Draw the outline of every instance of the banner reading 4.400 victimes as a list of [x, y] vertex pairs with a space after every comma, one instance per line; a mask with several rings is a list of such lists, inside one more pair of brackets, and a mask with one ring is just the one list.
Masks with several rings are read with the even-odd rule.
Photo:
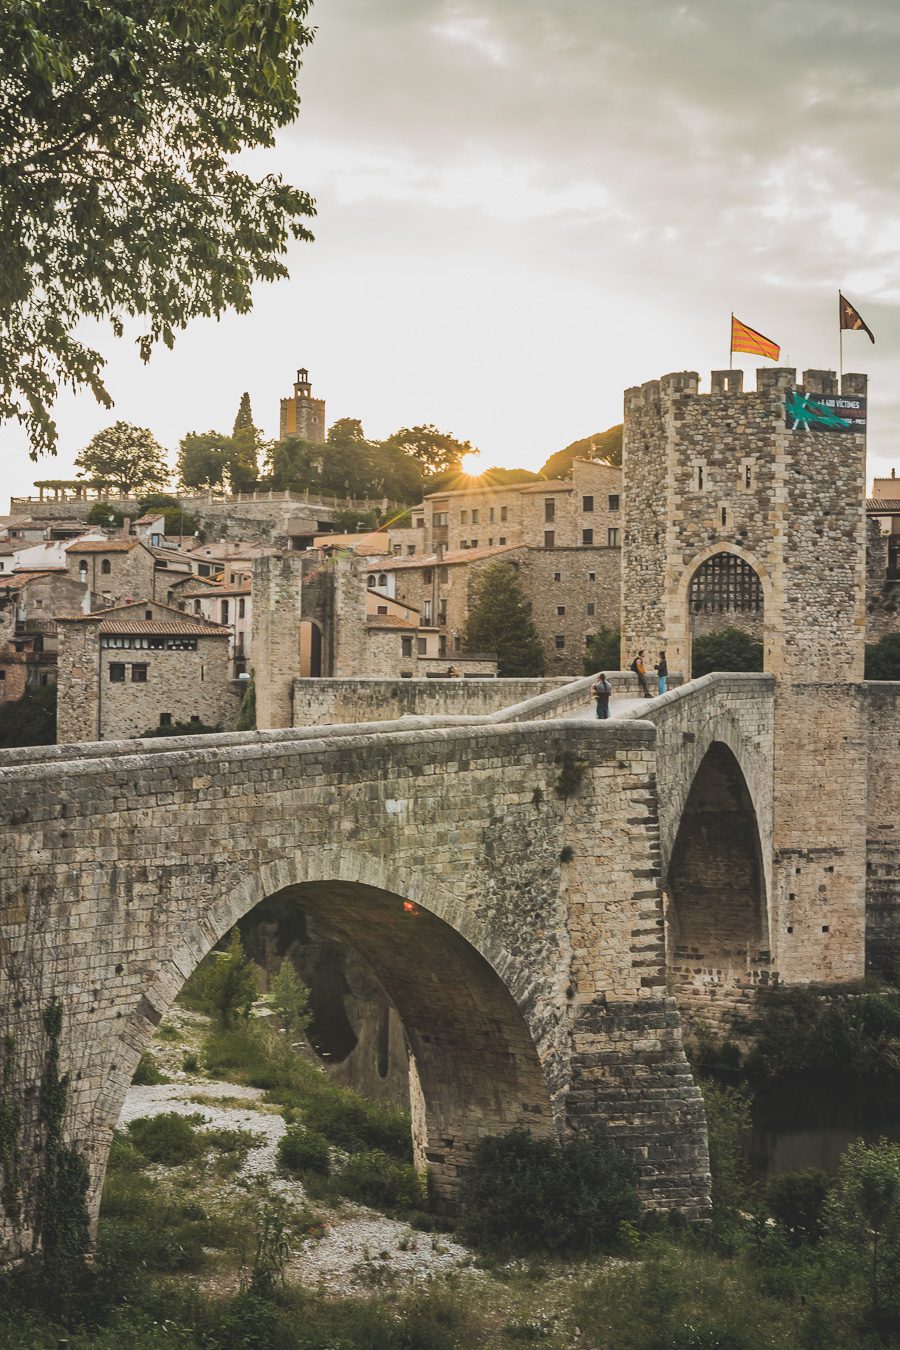
[[866, 434], [866, 398], [849, 395], [808, 395], [791, 388], [786, 394], [785, 409], [785, 425], [792, 431], [823, 433], [841, 433]]

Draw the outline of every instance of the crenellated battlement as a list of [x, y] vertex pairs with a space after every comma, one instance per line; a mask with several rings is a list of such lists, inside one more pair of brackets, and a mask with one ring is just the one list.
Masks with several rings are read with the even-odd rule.
[[711, 371], [709, 392], [701, 393], [699, 373], [691, 371], [674, 372], [625, 390], [624, 405], [626, 414], [659, 408], [677, 399], [696, 396], [710, 398], [737, 396], [758, 397], [762, 395], [783, 397], [789, 389], [796, 389], [807, 395], [865, 397], [867, 385], [867, 375], [858, 373], [846, 373], [840, 381], [837, 373], [829, 370], [810, 369], [803, 372], [802, 381], [798, 386], [796, 368], [782, 367], [757, 368], [755, 390], [744, 389], [744, 371], [737, 369]]

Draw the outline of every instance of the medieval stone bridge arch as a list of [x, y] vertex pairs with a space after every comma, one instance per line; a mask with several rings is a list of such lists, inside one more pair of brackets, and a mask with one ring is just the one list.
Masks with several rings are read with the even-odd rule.
[[[648, 1202], [698, 1215], [706, 1212], [708, 1185], [702, 1104], [691, 1078], [666, 982], [652, 787], [655, 756], [652, 728], [624, 723], [432, 723], [422, 718], [415, 728], [258, 739], [254, 736], [205, 737], [173, 749], [163, 742], [72, 749], [71, 754], [0, 761], [0, 787], [8, 824], [0, 864], [0, 1006], [11, 1010], [13, 1090], [31, 1113], [25, 1129], [39, 1167], [40, 1124], [37, 1112], [43, 1009], [52, 997], [63, 1002], [62, 1068], [72, 1076], [69, 1135], [89, 1160], [96, 1210], [109, 1139], [139, 1055], [187, 976], [232, 924], [269, 896], [288, 896], [328, 913], [349, 938], [366, 944], [416, 1052], [422, 1093], [419, 1146], [446, 1201], [452, 1204], [460, 1167], [476, 1137], [521, 1123], [540, 1130], [576, 1131], [603, 1121], [637, 1158]], [[22, 1230], [8, 1234], [13, 1246], [29, 1240]]]

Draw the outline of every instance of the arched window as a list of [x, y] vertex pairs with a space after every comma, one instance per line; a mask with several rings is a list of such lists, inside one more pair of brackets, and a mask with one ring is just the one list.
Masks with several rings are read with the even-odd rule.
[[88, 571], [88, 565], [86, 560], [81, 560], [79, 563], [79, 580], [86, 583]]
[[104, 558], [101, 563], [101, 573], [105, 575], [110, 574], [111, 570], [111, 564], [110, 559]]
[[367, 584], [369, 588], [375, 588], [376, 580], [375, 576], [370, 574], [367, 579]]

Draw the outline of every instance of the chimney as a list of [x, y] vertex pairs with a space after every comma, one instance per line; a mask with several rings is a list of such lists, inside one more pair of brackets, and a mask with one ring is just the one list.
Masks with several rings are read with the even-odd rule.
[[131, 517], [127, 515], [123, 517], [122, 528], [122, 537], [127, 538], [130, 536], [131, 530]]

